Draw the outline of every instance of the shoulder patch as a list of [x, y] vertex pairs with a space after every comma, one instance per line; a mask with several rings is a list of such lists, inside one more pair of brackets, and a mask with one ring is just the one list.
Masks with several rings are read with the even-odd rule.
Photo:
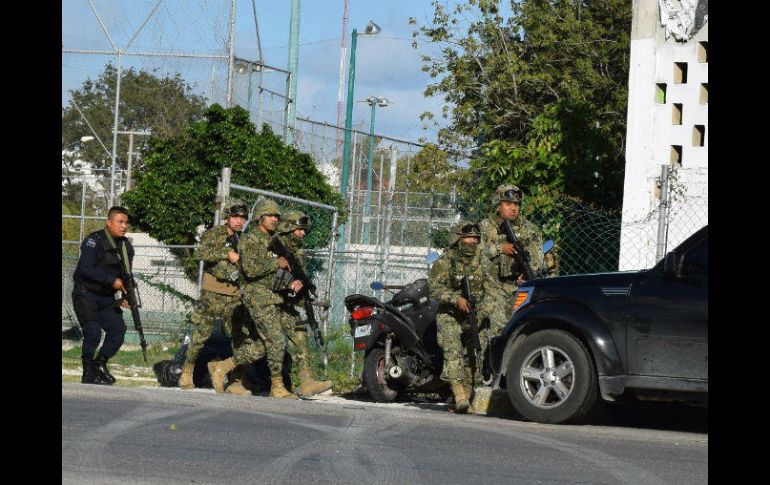
[[96, 247], [96, 240], [95, 242], [94, 238], [88, 238], [86, 241], [86, 246], [89, 247]]

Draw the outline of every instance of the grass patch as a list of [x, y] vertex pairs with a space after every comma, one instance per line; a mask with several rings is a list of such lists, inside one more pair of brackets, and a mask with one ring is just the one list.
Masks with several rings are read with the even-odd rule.
[[[359, 387], [361, 374], [363, 367], [363, 355], [359, 351], [352, 355], [352, 338], [346, 328], [333, 329], [325, 337], [328, 360], [328, 368], [324, 371], [322, 351], [316, 344], [311, 331], [308, 336], [311, 358], [311, 368], [315, 379], [331, 380], [335, 394], [349, 393]], [[136, 387], [142, 385], [157, 385], [152, 368], [153, 363], [172, 359], [179, 347], [179, 342], [167, 343], [153, 343], [147, 346], [148, 363], [145, 364], [141, 350], [133, 345], [124, 345], [121, 349], [109, 362], [109, 368], [118, 379], [115, 385]], [[80, 375], [71, 374], [72, 370], [77, 369], [82, 372], [81, 361], [81, 346], [79, 344], [62, 351], [62, 382], [80, 382]], [[154, 382], [121, 379], [120, 376], [139, 377], [152, 377]], [[298, 366], [294, 365], [292, 369], [292, 382], [299, 384]], [[353, 374], [351, 378], [351, 362], [353, 362]], [[71, 372], [65, 373], [65, 369]]]
[[[311, 331], [308, 336], [312, 341], [310, 348], [312, 359], [311, 366], [316, 379], [324, 378], [333, 382], [333, 390], [336, 394], [349, 393], [358, 387], [360, 383], [360, 376], [363, 368], [362, 353], [356, 352], [353, 356], [353, 376], [350, 377], [352, 344], [352, 338], [349, 331], [342, 326], [331, 330], [325, 338], [328, 360], [328, 367], [325, 373], [323, 366], [323, 354], [320, 348], [316, 345]], [[296, 366], [292, 371], [293, 382], [299, 382], [296, 372]]]
[[[134, 367], [145, 367], [151, 371], [154, 363], [164, 360], [172, 359], [179, 346], [177, 343], [173, 346], [161, 344], [152, 344], [147, 346], [147, 356], [148, 362], [145, 364], [141, 349], [121, 348], [115, 356], [109, 360], [109, 365], [127, 366]], [[71, 348], [66, 350], [62, 350], [62, 367], [81, 367], [81, 345], [76, 345]]]

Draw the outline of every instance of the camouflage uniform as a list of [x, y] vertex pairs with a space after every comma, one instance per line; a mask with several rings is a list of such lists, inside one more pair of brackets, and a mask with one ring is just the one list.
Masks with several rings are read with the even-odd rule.
[[[489, 258], [495, 268], [495, 272], [505, 294], [506, 313], [510, 314], [515, 293], [518, 287], [516, 281], [521, 273], [520, 271], [515, 271], [517, 258], [503, 253], [501, 249], [502, 245], [509, 242], [501, 226], [504, 220], [495, 209], [479, 224], [482, 232], [482, 243]], [[534, 272], [541, 271], [546, 268], [545, 259], [543, 255], [543, 237], [539, 228], [520, 215], [511, 224], [513, 231], [524, 247], [528, 249], [530, 256], [530, 264]], [[521, 204], [521, 191], [513, 185], [502, 185], [496, 189], [494, 200], [496, 208], [501, 200], [507, 200]], [[519, 191], [520, 196], [509, 198], [502, 194], [511, 189]]]
[[[239, 245], [242, 273], [241, 294], [245, 305], [253, 320], [254, 326], [246, 325], [246, 332], [233, 339], [234, 357], [236, 364], [252, 362], [261, 358], [266, 351], [268, 365], [272, 378], [280, 378], [286, 345], [281, 322], [281, 306], [283, 299], [272, 288], [275, 275], [278, 269], [277, 257], [267, 249], [272, 237], [255, 227], [242, 238]], [[266, 200], [255, 214], [255, 222], [259, 222], [262, 215], [269, 214], [280, 214], [278, 206], [273, 200]], [[256, 330], [256, 334], [251, 330]]]
[[226, 241], [229, 236], [225, 224], [211, 229], [203, 234], [197, 253], [197, 258], [204, 261], [204, 276], [201, 296], [194, 309], [191, 316], [194, 328], [186, 356], [186, 363], [194, 364], [205, 342], [213, 332], [214, 320], [219, 318], [223, 319], [223, 329], [228, 335], [232, 335], [232, 315], [237, 306], [241, 304], [241, 299], [238, 287], [238, 266], [230, 262], [227, 256], [233, 249], [232, 245]]
[[462, 296], [460, 283], [463, 276], [468, 276], [472, 295], [477, 299], [476, 309], [480, 340], [483, 348], [487, 346], [490, 338], [499, 334], [506, 322], [502, 311], [502, 289], [493, 275], [494, 269], [485, 254], [481, 244], [476, 245], [472, 255], [462, 254], [456, 239], [450, 247], [433, 265], [429, 277], [430, 296], [440, 303], [437, 316], [438, 342], [444, 353], [444, 363], [441, 379], [451, 383], [461, 383], [468, 388], [473, 388], [475, 364], [469, 345], [471, 337], [470, 325], [466, 321], [467, 315], [457, 307], [458, 300]]
[[[295, 308], [302, 302], [291, 293], [291, 279], [279, 276], [276, 280], [283, 287], [276, 290], [284, 299], [280, 306], [281, 314], [281, 325], [288, 339], [288, 349], [293, 361], [301, 368], [309, 367], [309, 350], [307, 340], [307, 331], [306, 324], [302, 321], [299, 311]], [[306, 259], [302, 244], [302, 240], [293, 235], [292, 231], [296, 228], [296, 224], [287, 224], [292, 220], [298, 220], [293, 211], [286, 214], [285, 218], [279, 224], [277, 236], [286, 248], [294, 254], [302, 268], [305, 268]], [[284, 270], [278, 270], [279, 274]]]

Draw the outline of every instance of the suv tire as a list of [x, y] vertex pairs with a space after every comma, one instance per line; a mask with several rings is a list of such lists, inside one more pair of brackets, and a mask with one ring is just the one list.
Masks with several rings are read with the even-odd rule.
[[578, 419], [589, 411], [594, 405], [597, 395], [597, 380], [595, 368], [591, 357], [586, 348], [574, 335], [562, 330], [550, 329], [536, 332], [528, 336], [518, 345], [508, 365], [506, 376], [507, 391], [513, 407], [524, 417], [535, 422], [548, 423], [558, 423]]

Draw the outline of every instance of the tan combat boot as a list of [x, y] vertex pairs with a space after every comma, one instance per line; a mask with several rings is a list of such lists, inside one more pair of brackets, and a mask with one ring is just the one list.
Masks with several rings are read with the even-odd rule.
[[233, 358], [231, 357], [223, 361], [212, 361], [207, 364], [208, 369], [211, 376], [212, 383], [217, 393], [224, 393], [224, 381], [227, 374], [235, 368], [235, 364]]
[[296, 395], [288, 391], [284, 386], [282, 377], [273, 377], [271, 380], [271, 388], [269, 396], [277, 398], [294, 399], [299, 399]]
[[298, 373], [300, 381], [300, 396], [306, 397], [318, 394], [331, 389], [332, 385], [332, 381], [317, 381], [313, 379], [309, 368], [303, 368]]
[[492, 396], [492, 388], [488, 386], [483, 386], [475, 388], [471, 405], [469, 409], [469, 413], [480, 415], [485, 415], [488, 413]]
[[236, 380], [226, 388], [226, 392], [232, 394], [244, 396], [252, 396], [252, 392], [245, 388], [240, 380]]
[[475, 398], [474, 389], [470, 386], [464, 386], [465, 391], [470, 403], [467, 412], [469, 414], [477, 414], [477, 409], [474, 404]]
[[193, 374], [195, 366], [194, 363], [185, 363], [183, 366], [183, 371], [180, 377], [179, 381], [179, 385], [181, 389], [194, 389]]
[[454, 412], [460, 414], [466, 414], [470, 405], [469, 398], [469, 394], [464, 385], [460, 382], [453, 382], [451, 385], [452, 391], [454, 395], [455, 401], [455, 405]]

